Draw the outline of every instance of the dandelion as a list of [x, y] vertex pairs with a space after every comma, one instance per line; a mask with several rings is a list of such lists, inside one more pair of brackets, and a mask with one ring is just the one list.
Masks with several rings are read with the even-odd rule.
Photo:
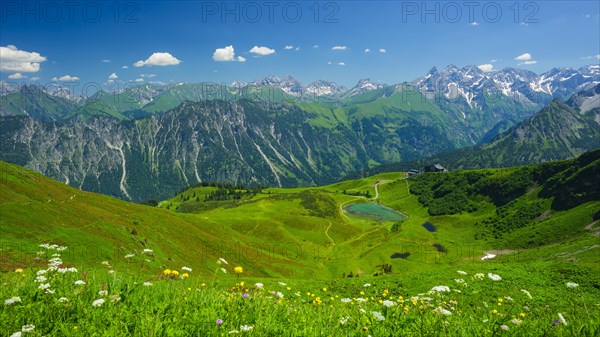
[[15, 273], [23, 273], [24, 270], [21, 268], [17, 268], [16, 270], [15, 268]]
[[566, 285], [567, 288], [577, 288], [579, 285], [577, 283], [571, 282], [567, 282]]
[[511, 329], [506, 325], [501, 325], [500, 328], [505, 331], [509, 331]]
[[69, 301], [68, 298], [64, 297], [60, 297], [57, 301], [61, 303], [67, 302]]
[[171, 274], [171, 270], [169, 269], [165, 269], [163, 272], [164, 275], [167, 276]]
[[459, 270], [456, 272], [462, 275], [467, 275], [467, 272], [460, 270]]
[[380, 321], [384, 321], [385, 319], [385, 318], [381, 313], [376, 311], [372, 311], [371, 313], [376, 319]]
[[98, 307], [102, 306], [105, 302], [105, 300], [101, 298], [102, 299], [98, 299], [94, 301], [93, 300], [92, 306], [94, 307]]
[[442, 315], [447, 316], [452, 315], [451, 311], [445, 309], [441, 307], [437, 307], [439, 308], [434, 309], [433, 312]]
[[223, 322], [223, 320], [219, 318], [216, 320], [216, 324], [219, 325], [221, 325]]
[[524, 318], [527, 316], [523, 313], [520, 313], [519, 316], [520, 318]]
[[261, 283], [256, 283], [255, 286], [256, 288], [262, 290], [264, 287], [265, 286]]
[[558, 313], [558, 317], [559, 317], [561, 323], [565, 325], [568, 325], [567, 322], [561, 313]]
[[18, 296], [16, 296], [9, 299], [7, 299], [3, 302], [5, 302], [5, 305], [11, 305], [17, 302], [21, 302], [21, 298]]
[[22, 327], [21, 331], [25, 333], [27, 333], [32, 332], [35, 328], [35, 326], [30, 324], [28, 325], [26, 325], [22, 326]]
[[76, 285], [85, 285], [86, 283], [86, 282], [82, 280], [78, 280], [73, 283]]
[[450, 290], [448, 286], [435, 286], [429, 291], [432, 292], [449, 292]]
[[521, 293], [522, 292], [526, 295], [531, 299], [532, 299], [532, 297], [530, 293], [526, 290], [525, 289], [521, 289]]
[[396, 305], [396, 303], [392, 301], [388, 300], [386, 300], [382, 302], [383, 305], [387, 307], [391, 307], [395, 305]]
[[187, 273], [183, 273], [181, 276], [182, 280], [184, 278], [189, 278], [189, 274]]
[[490, 312], [493, 314], [497, 314], [499, 312], [495, 309], [494, 309]]
[[494, 281], [498, 281], [502, 280], [502, 279], [499, 275], [490, 273], [488, 273], [488, 277], [492, 280]]
[[149, 287], [153, 285], [151, 282], [145, 282], [144, 281], [143, 286]]
[[108, 295], [108, 291], [106, 290], [101, 290], [97, 293], [99, 294], [97, 295], [104, 296]]
[[253, 327], [251, 326], [246, 325], [242, 325], [241, 327], [240, 325], [240, 330], [245, 331], [249, 331], [253, 329]]
[[243, 273], [243, 268], [240, 266], [238, 266], [234, 268], [234, 272], [237, 274], [239, 274]]
[[185, 266], [181, 268], [182, 270], [188, 272], [192, 272], [192, 269], [188, 267]]
[[220, 259], [216, 262], [219, 264], [220, 264], [222, 263], [227, 265], [229, 263], [223, 258], [218, 258]]

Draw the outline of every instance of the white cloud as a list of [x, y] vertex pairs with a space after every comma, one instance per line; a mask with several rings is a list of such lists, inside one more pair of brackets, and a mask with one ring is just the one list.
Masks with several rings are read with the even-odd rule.
[[475, 27], [475, 26], [479, 26], [479, 23], [475, 21], [474, 21], [470, 23], [469, 24], [469, 25]]
[[525, 53], [521, 55], [520, 55], [515, 58], [515, 60], [524, 61], [528, 61], [532, 59], [532, 55], [529, 53]]
[[538, 63], [536, 62], [538, 61], [530, 60], [532, 61], [527, 61], [519, 63], [518, 65], [530, 65]]
[[253, 53], [261, 56], [265, 56], [273, 54], [276, 52], [275, 50], [264, 46], [255, 46], [248, 52]]
[[108, 78], [107, 83], [110, 84], [114, 83], [114, 80], [110, 79], [109, 80]]
[[597, 55], [593, 55], [582, 57], [580, 58], [586, 60], [593, 59], [599, 59], [600, 61], [600, 54], [595, 54]]
[[125, 65], [121, 67], [123, 68], [121, 69], [129, 69], [127, 65]]
[[241, 56], [238, 56], [237, 58], [238, 62], [245, 62], [246, 60], [247, 59]]
[[103, 63], [109, 63], [112, 61], [108, 59], [104, 59], [100, 61]]
[[40, 77], [32, 77], [31, 76], [30, 81], [35, 81], [40, 80]]
[[388, 51], [386, 49], [382, 48], [380, 48], [379, 51], [381, 53], [385, 53]]
[[345, 51], [347, 48], [347, 46], [335, 46], [331, 48], [333, 49], [331, 50], [336, 51]]
[[328, 61], [328, 63], [326, 64], [331, 65], [332, 63], [332, 61]]
[[78, 81], [79, 79], [78, 77], [67, 75], [63, 75], [65, 76], [57, 77], [59, 78], [55, 77], [51, 80], [56, 81], [67, 81], [65, 82], [72, 81]]
[[294, 46], [290, 45], [286, 45], [284, 48], [284, 50], [289, 50], [294, 49]]
[[136, 82], [144, 82], [144, 79], [143, 78], [139, 78], [134, 81]]
[[113, 80], [118, 78], [118, 75], [116, 73], [112, 73], [108, 78]]
[[36, 52], [30, 52], [19, 50], [13, 45], [9, 45], [5, 47], [0, 47], [0, 71], [5, 72], [38, 72], [40, 69], [40, 63], [46, 61], [46, 57]]
[[182, 62], [176, 58], [169, 53], [161, 52], [155, 52], [147, 59], [145, 61], [141, 60], [134, 63], [134, 67], [151, 66], [164, 66], [177, 65]]
[[489, 72], [493, 70], [493, 65], [491, 64], [483, 64], [478, 66], [478, 68], [484, 72]]
[[315, 44], [315, 46], [314, 44], [312, 48], [319, 48], [319, 45]]
[[145, 77], [146, 78], [151, 78], [156, 77], [156, 74], [140, 74], [139, 76], [143, 78]]
[[26, 76], [25, 76], [20, 73], [14, 73], [16, 74], [12, 74], [7, 77], [10, 79], [21, 79], [25, 77], [28, 77]]
[[[212, 57], [214, 61], [221, 62], [237, 61], [236, 60], [234, 46], [230, 45], [223, 48], [217, 48], [214, 52]], [[244, 62], [245, 60], [246, 59], [240, 56], [236, 59], [240, 62]], [[243, 61], [240, 60], [243, 59]]]
[[490, 60], [491, 63], [495, 63], [499, 60], [495, 59]]
[[372, 51], [368, 48], [367, 48], [363, 51], [366, 53], [368, 53]]
[[343, 66], [347, 65], [346, 64], [345, 62], [339, 62], [338, 65]]

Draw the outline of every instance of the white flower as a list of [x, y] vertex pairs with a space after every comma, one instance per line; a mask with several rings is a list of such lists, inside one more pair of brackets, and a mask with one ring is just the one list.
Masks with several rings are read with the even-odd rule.
[[372, 311], [371, 313], [376, 319], [380, 321], [384, 321], [385, 319], [385, 318], [381, 313], [376, 311]]
[[567, 288], [577, 288], [579, 285], [577, 283], [571, 282], [567, 282], [566, 285]]
[[13, 297], [9, 299], [7, 299], [3, 302], [5, 302], [5, 305], [9, 305], [13, 304], [17, 302], [21, 302], [21, 298], [18, 296], [14, 297]]
[[63, 274], [67, 273], [68, 269], [66, 268], [60, 268], [56, 271], [59, 271], [57, 272]]
[[240, 332], [237, 330], [232, 330], [227, 333], [232, 334], [236, 334]]
[[463, 280], [465, 279], [454, 279], [456, 283], [463, 284], [466, 286], [467, 285], [465, 281]]
[[60, 246], [55, 249], [58, 251], [63, 251], [67, 249], [68, 248], [64, 246]]
[[478, 273], [473, 276], [476, 279], [483, 279], [485, 275], [482, 273]]
[[283, 282], [278, 282], [278, 284], [280, 284], [282, 286], [286, 286], [287, 284]]
[[47, 270], [41, 270], [37, 271], [36, 275], [42, 275], [47, 273]]
[[342, 297], [341, 302], [346, 303], [352, 302], [353, 301], [349, 298], [343, 298]]
[[144, 282], [143, 285], [147, 287], [149, 287], [153, 285], [151, 282]]
[[23, 328], [22, 329], [21, 331], [25, 333], [27, 333], [32, 332], [35, 328], [35, 326], [33, 325], [25, 325], [21, 327]]
[[98, 299], [94, 301], [93, 300], [92, 306], [97, 307], [103, 306], [101, 305], [105, 303], [105, 300], [103, 299]]
[[43, 283], [48, 280], [47, 279], [45, 276], [42, 275], [38, 276], [37, 276], [35, 280], [36, 283]]
[[192, 269], [188, 267], [185, 266], [181, 268], [182, 270], [188, 272], [192, 272]]
[[109, 296], [109, 297], [112, 302], [117, 302], [121, 300], [121, 297], [118, 295], [113, 295]]
[[382, 304], [387, 307], [391, 307], [395, 305], [396, 305], [396, 303], [392, 301], [388, 300], [384, 300]]
[[125, 258], [131, 258], [135, 256], [136, 255], [132, 253], [130, 254], [125, 255]]
[[363, 298], [356, 298], [356, 301], [360, 303], [366, 302], [367, 300]]
[[439, 307], [435, 309], [434, 308], [433, 312], [438, 314], [447, 316], [452, 315], [452, 313], [444, 308]]
[[463, 275], [467, 275], [467, 272], [460, 270], [456, 272]]
[[51, 287], [52, 286], [48, 283], [42, 283], [44, 284], [40, 284], [40, 287], [39, 285], [38, 289], [45, 290]]
[[101, 290], [97, 293], [99, 294], [97, 295], [104, 296], [108, 295], [108, 291], [106, 290]]
[[499, 281], [503, 279], [499, 276], [500, 275], [489, 273], [488, 273], [488, 277], [494, 281]]
[[249, 331], [253, 329], [253, 327], [251, 326], [246, 325], [242, 325], [241, 327], [240, 325], [240, 330], [245, 331]]
[[348, 321], [350, 318], [350, 316], [345, 316], [340, 320], [340, 324], [343, 325], [345, 325]]
[[85, 285], [86, 283], [86, 282], [82, 280], [78, 280], [73, 283], [76, 285]]
[[102, 261], [101, 264], [106, 266], [110, 266], [110, 263], [107, 261]]
[[16, 332], [10, 335], [10, 337], [22, 337], [22, 333], [23, 332], [19, 331], [17, 332]]
[[218, 258], [220, 259], [216, 262], [219, 264], [224, 263], [224, 264], [228, 264], [228, 262], [223, 258]]
[[45, 293], [50, 294], [55, 294], [55, 290], [51, 289], [47, 289], [46, 288]]
[[143, 248], [142, 253], [146, 253], [147, 254], [153, 253], [153, 250], [151, 249], [144, 249]]
[[281, 292], [277, 292], [276, 295], [277, 296], [280, 298], [283, 298], [284, 296]]
[[568, 325], [565, 319], [561, 313], [558, 313], [558, 316], [562, 324], [567, 325]]
[[505, 296], [504, 299], [506, 299], [506, 300], [511, 302], [514, 300], [509, 296]]
[[73, 267], [69, 267], [71, 268], [67, 268], [68, 273], [69, 272], [76, 273], [77, 271], [77, 269]]
[[510, 328], [506, 325], [501, 325], [500, 328], [505, 331], [508, 331]]
[[449, 292], [450, 290], [448, 286], [435, 286], [429, 291], [432, 292]]
[[367, 283], [362, 286], [364, 287], [369, 287], [372, 285], [368, 283]]
[[262, 290], [264, 286], [262, 283], [257, 283], [256, 282], [255, 287]]
[[526, 290], [525, 289], [521, 289], [521, 293], [522, 292], [526, 295], [531, 299], [532, 299], [532, 295]]
[[523, 322], [520, 320], [515, 318], [511, 320], [512, 323], [516, 325], [519, 325]]
[[59, 298], [57, 301], [63, 303], [63, 302], [67, 302], [69, 301], [68, 298], [64, 297]]
[[224, 268], [220, 268], [223, 273], [227, 273], [226, 269]]
[[113, 274], [115, 271], [111, 269], [112, 270], [108, 270], [108, 272], [109, 274]]

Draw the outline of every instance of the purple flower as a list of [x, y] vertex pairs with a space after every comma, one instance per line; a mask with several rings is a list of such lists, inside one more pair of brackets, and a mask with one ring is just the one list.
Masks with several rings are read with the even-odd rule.
[[248, 293], [244, 293], [242, 296], [245, 298], [246, 298], [250, 295]]
[[219, 318], [219, 319], [216, 320], [216, 324], [219, 325], [221, 325], [223, 322], [223, 320]]
[[558, 320], [554, 320], [554, 324], [552, 325], [558, 325], [559, 323], [559, 321]]

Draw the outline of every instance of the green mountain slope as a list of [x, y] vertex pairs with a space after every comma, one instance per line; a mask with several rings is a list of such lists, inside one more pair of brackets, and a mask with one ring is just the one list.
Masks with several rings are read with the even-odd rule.
[[18, 92], [8, 94], [0, 97], [0, 115], [30, 116], [30, 117], [46, 121], [58, 121], [66, 118], [77, 110], [77, 104], [61, 97], [52, 96], [46, 93], [41, 87], [34, 85], [23, 85]]

